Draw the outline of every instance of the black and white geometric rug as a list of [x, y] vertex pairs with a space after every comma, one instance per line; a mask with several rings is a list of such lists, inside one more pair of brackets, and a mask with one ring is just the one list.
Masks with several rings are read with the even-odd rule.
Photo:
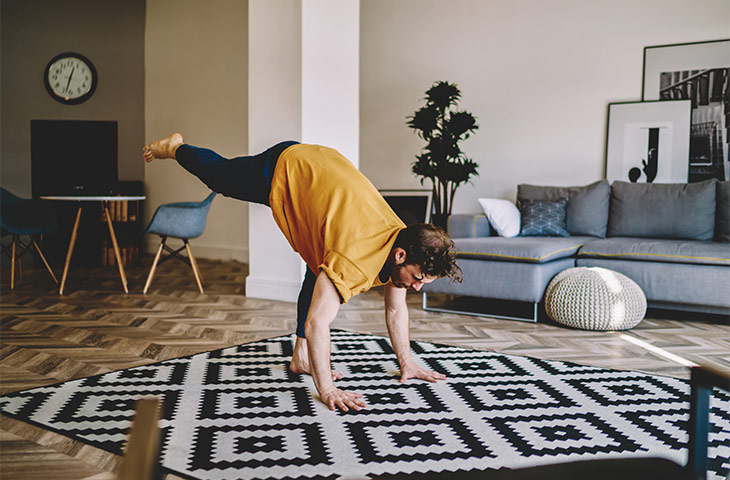
[[[155, 394], [163, 399], [161, 463], [164, 469], [187, 478], [202, 479], [365, 478], [369, 475], [495, 469], [595, 458], [630, 456], [660, 456], [685, 464], [689, 397], [689, 383], [679, 379], [416, 342], [412, 346], [416, 361], [449, 377], [436, 384], [412, 380], [400, 385], [398, 365], [387, 338], [341, 331], [332, 331], [332, 366], [346, 375], [337, 386], [363, 394], [368, 408], [355, 413], [332, 412], [319, 402], [310, 377], [290, 373], [287, 368], [292, 351], [293, 337], [285, 336], [21, 392], [0, 397], [1, 412], [115, 453], [121, 453], [137, 398]], [[725, 478], [730, 470], [730, 396], [716, 391], [712, 399], [711, 468], [708, 478]]]

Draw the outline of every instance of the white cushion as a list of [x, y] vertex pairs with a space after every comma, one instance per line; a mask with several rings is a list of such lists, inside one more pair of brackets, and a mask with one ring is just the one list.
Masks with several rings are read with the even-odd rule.
[[478, 200], [490, 223], [499, 236], [504, 237], [515, 237], [520, 233], [521, 223], [520, 212], [514, 203], [504, 199], [486, 198], [479, 198]]

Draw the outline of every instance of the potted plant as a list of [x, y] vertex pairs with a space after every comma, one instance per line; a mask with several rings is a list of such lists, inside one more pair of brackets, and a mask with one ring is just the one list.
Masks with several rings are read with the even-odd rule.
[[476, 118], [469, 112], [456, 109], [461, 93], [457, 86], [444, 81], [438, 81], [426, 92], [425, 105], [408, 118], [407, 125], [414, 130], [427, 144], [412, 165], [412, 172], [421, 178], [421, 185], [427, 179], [432, 181], [433, 202], [432, 222], [444, 228], [453, 206], [454, 195], [458, 187], [477, 174], [477, 164], [465, 156], [458, 143], [466, 139], [479, 127], [476, 123]]

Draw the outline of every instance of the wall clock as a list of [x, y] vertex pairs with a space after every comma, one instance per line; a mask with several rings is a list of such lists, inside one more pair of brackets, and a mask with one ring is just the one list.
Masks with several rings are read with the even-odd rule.
[[44, 72], [44, 84], [51, 97], [61, 103], [69, 105], [79, 104], [89, 99], [93, 94], [97, 86], [98, 78], [96, 70], [92, 62], [86, 56], [73, 52], [66, 52], [55, 56], [48, 63]]

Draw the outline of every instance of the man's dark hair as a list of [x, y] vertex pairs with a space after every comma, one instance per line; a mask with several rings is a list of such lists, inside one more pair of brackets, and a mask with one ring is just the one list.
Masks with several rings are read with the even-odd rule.
[[411, 224], [399, 232], [393, 248], [403, 248], [406, 253], [406, 264], [416, 265], [420, 266], [423, 273], [430, 276], [447, 277], [454, 281], [461, 282], [463, 278], [462, 271], [456, 264], [456, 253], [453, 242], [443, 229], [435, 225], [423, 223]]

